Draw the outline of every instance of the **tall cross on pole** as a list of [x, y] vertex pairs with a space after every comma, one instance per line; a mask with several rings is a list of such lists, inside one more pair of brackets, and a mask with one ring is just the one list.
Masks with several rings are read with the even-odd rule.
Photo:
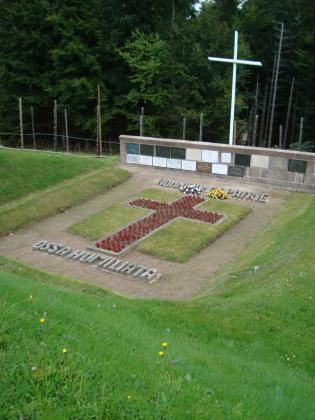
[[233, 143], [234, 118], [235, 110], [235, 104], [236, 82], [237, 64], [241, 64], [258, 66], [262, 66], [262, 63], [258, 61], [254, 61], [240, 60], [237, 58], [238, 50], [238, 33], [239, 32], [235, 31], [234, 42], [234, 57], [231, 59], [211, 57], [207, 57], [209, 61], [223, 62], [228, 63], [232, 63], [233, 65], [232, 91], [231, 102], [230, 126], [229, 140], [229, 144], [232, 145]]

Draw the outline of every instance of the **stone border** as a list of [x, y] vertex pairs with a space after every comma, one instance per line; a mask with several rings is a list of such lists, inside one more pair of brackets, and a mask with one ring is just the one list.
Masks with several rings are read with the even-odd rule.
[[44, 252], [50, 255], [60, 256], [66, 260], [73, 261], [77, 261], [81, 263], [93, 264], [92, 266], [106, 272], [113, 274], [124, 274], [134, 278], [138, 278], [142, 280], [146, 280], [148, 284], [153, 284], [163, 276], [154, 268], [148, 268], [129, 261], [124, 261], [111, 256], [102, 255], [99, 253], [92, 253], [85, 251], [77, 250], [73, 251], [71, 247], [49, 242], [45, 240], [43, 240], [32, 245], [32, 250]]

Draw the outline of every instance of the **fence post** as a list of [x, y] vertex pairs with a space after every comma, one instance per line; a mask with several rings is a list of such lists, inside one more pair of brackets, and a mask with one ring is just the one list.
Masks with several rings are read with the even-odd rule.
[[21, 147], [23, 150], [24, 146], [24, 139], [23, 122], [23, 116], [22, 103], [22, 99], [20, 96], [19, 101], [19, 111], [20, 129], [20, 137]]
[[299, 138], [299, 151], [301, 148], [303, 136], [303, 129], [304, 119], [305, 118], [301, 117], [300, 122]]
[[144, 107], [141, 107], [140, 120], [140, 136], [143, 136], [144, 134]]
[[56, 153], [57, 149], [57, 101], [55, 98], [54, 103], [54, 150]]
[[182, 135], [183, 140], [186, 140], [186, 117], [184, 117], [183, 120]]
[[202, 141], [203, 133], [203, 113], [200, 113], [200, 120], [199, 135], [199, 139], [200, 143]]
[[34, 117], [34, 110], [32, 105], [31, 108], [31, 120], [32, 130], [33, 146], [36, 151], [36, 141], [35, 134]]
[[66, 107], [64, 111], [65, 127], [66, 143], [66, 150], [68, 154], [69, 152], [69, 144], [68, 127], [68, 120], [67, 115], [67, 111]]

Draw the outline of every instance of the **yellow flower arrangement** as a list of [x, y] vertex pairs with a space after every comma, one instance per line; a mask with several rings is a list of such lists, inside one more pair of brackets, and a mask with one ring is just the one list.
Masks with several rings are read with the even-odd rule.
[[228, 193], [222, 189], [218, 188], [215, 188], [205, 194], [209, 197], [215, 199], [219, 199], [221, 200], [228, 199]]

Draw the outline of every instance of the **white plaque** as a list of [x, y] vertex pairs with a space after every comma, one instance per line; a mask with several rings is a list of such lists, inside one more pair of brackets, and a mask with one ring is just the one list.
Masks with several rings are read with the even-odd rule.
[[140, 159], [139, 156], [140, 155], [128, 154], [126, 156], [126, 162], [129, 163], [135, 164], [139, 164]]
[[140, 164], [152, 166], [152, 156], [150, 156], [140, 155]]
[[269, 164], [269, 156], [257, 155], [252, 155], [251, 158], [251, 164], [250, 162], [251, 167], [266, 168], [268, 168]]
[[213, 164], [212, 167], [212, 173], [216, 174], [220, 174], [227, 175], [228, 171], [228, 167], [227, 165], [219, 164]]
[[231, 153], [221, 153], [221, 162], [224, 163], [231, 163]]
[[166, 158], [158, 157], [153, 157], [153, 166], [164, 167], [166, 167], [167, 160]]
[[194, 161], [186, 160], [182, 160], [182, 169], [185, 170], [196, 171], [196, 162]]
[[217, 163], [218, 161], [218, 153], [217, 151], [213, 151], [203, 150], [202, 153], [202, 161], [207, 162], [213, 163]]
[[202, 153], [201, 153], [202, 151], [198, 149], [194, 149], [188, 148], [186, 150], [186, 159], [189, 160], [197, 161], [201, 161], [202, 157], [201, 158]]
[[167, 166], [168, 168], [177, 169], [181, 169], [181, 160], [179, 159], [167, 159]]

